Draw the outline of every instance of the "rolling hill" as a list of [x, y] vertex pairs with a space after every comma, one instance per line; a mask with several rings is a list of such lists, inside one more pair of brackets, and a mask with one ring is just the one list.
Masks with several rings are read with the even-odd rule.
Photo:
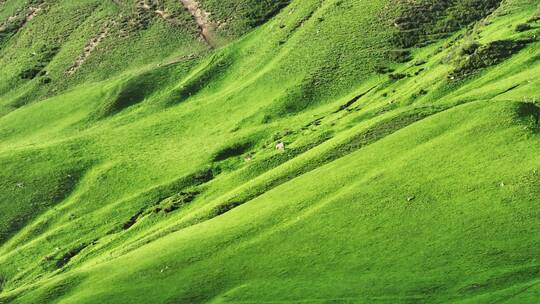
[[0, 303], [486, 303], [537, 303], [540, 299], [540, 22], [540, 2], [533, 0], [93, 0], [0, 0]]

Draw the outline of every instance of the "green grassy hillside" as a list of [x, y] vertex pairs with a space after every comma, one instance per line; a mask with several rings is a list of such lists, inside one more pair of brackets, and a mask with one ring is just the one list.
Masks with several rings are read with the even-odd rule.
[[540, 76], [540, 4], [534, 0], [378, 0], [202, 1], [158, 0], [0, 0], [0, 303], [537, 303], [540, 298]]

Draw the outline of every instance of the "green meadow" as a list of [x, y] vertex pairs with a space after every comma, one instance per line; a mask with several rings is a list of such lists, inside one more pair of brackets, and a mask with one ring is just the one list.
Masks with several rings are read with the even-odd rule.
[[536, 0], [185, 0], [0, 0], [0, 304], [15, 303], [146, 303], [540, 303], [540, 18], [540, 3]]

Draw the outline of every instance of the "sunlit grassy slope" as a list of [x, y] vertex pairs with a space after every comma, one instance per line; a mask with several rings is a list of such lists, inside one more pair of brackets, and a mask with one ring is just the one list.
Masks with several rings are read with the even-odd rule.
[[540, 7], [535, 0], [427, 0], [417, 1], [385, 0], [199, 1], [200, 8], [210, 13], [216, 46], [201, 40], [196, 22], [179, 1], [0, 0], [0, 303], [536, 303], [540, 300], [540, 193]]

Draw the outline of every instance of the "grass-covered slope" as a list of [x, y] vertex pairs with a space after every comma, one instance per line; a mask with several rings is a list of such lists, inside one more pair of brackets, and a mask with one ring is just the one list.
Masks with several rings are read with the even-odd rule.
[[533, 0], [481, 1], [477, 0], [427, 1], [378, 0], [200, 1], [186, 9], [184, 1], [42, 1], [0, 0], [0, 259], [0, 302], [7, 303], [320, 303], [535, 303], [539, 300], [540, 213], [540, 41], [540, 6]]

